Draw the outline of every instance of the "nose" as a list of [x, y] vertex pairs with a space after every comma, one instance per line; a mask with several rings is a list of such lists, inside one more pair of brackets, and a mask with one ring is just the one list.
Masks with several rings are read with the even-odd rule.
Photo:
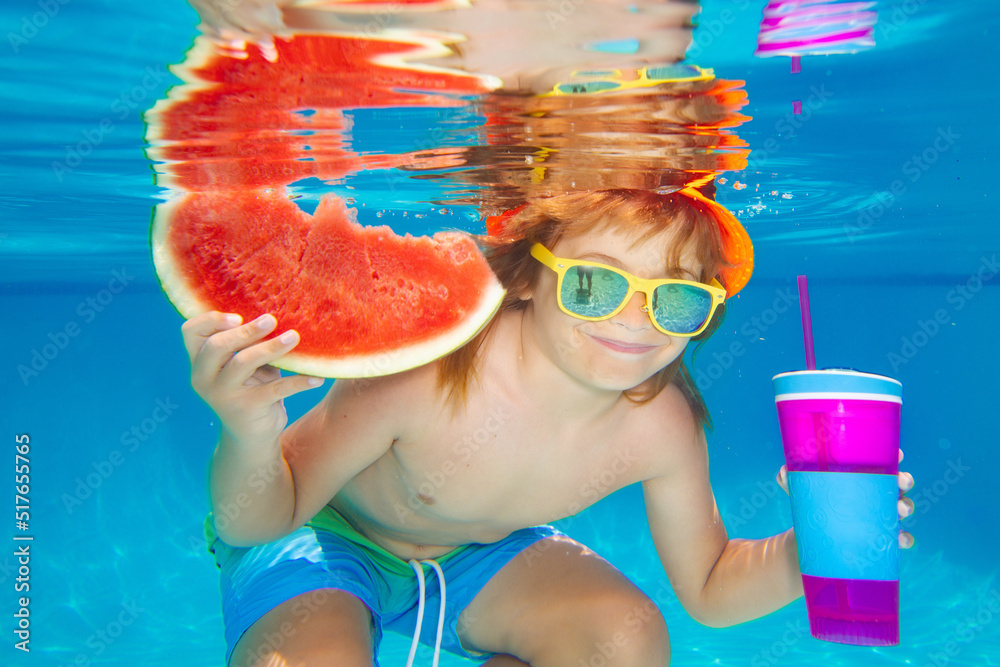
[[614, 322], [630, 330], [638, 331], [644, 330], [652, 326], [650, 316], [646, 307], [646, 295], [641, 292], [635, 292], [626, 304], [624, 308], [613, 318]]

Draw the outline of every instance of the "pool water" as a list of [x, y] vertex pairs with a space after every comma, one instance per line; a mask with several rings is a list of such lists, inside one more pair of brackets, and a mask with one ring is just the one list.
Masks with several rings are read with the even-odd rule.
[[[559, 525], [617, 565], [658, 603], [670, 627], [674, 665], [1000, 665], [1000, 585], [991, 488], [1000, 463], [997, 327], [1000, 322], [1000, 237], [990, 159], [1000, 148], [994, 120], [999, 99], [993, 65], [1000, 13], [994, 2], [877, 2], [876, 48], [852, 55], [805, 57], [800, 74], [790, 75], [788, 59], [752, 57], [763, 1], [705, 0], [688, 59], [727, 79], [746, 80], [748, 120], [736, 130], [751, 150], [747, 168], [719, 179], [718, 199], [741, 219], [755, 242], [756, 268], [752, 282], [730, 304], [724, 326], [699, 352], [691, 367], [716, 423], [709, 437], [713, 488], [732, 537], [767, 537], [792, 525], [788, 501], [773, 480], [782, 458], [770, 377], [804, 364], [795, 275], [809, 275], [818, 364], [890, 375], [903, 382], [903, 468], [914, 474], [916, 513], [902, 525], [916, 536], [916, 547], [901, 554], [901, 644], [879, 649], [829, 644], [810, 638], [803, 600], [764, 618], [729, 629], [708, 629], [691, 620], [677, 602], [653, 550], [639, 488], [626, 489]], [[30, 527], [21, 532], [8, 514], [8, 545], [0, 554], [0, 605], [5, 619], [0, 663], [7, 665], [222, 665], [224, 647], [216, 571], [201, 535], [207, 500], [206, 467], [218, 433], [213, 414], [191, 390], [178, 316], [159, 289], [148, 253], [150, 209], [163, 197], [144, 149], [143, 114], [178, 81], [165, 67], [182, 60], [196, 33], [196, 15], [184, 2], [132, 3], [121, 0], [72, 0], [67, 2], [5, 3], [0, 167], [0, 292], [4, 304], [0, 343], [6, 356], [2, 422], [11, 462], [21, 434], [30, 435]], [[415, 140], [404, 129], [449, 122], [456, 133], [474, 130], [481, 119], [442, 112], [397, 110], [391, 117], [403, 134], [383, 133], [389, 113], [354, 112], [352, 132], [366, 150], [389, 152]], [[421, 232], [418, 204], [444, 197], [434, 182], [397, 177], [386, 215], [363, 220]], [[30, 596], [30, 654], [15, 649], [16, 613], [21, 596]], [[408, 638], [387, 636], [381, 664], [404, 664]], [[31, 536], [29, 573], [18, 573], [15, 536]], [[458, 226], [475, 227], [479, 219], [460, 203], [451, 212]], [[293, 419], [310, 407], [312, 395], [288, 401]], [[367, 181], [360, 175], [352, 184], [360, 201]], [[447, 655], [442, 665], [472, 664]]]

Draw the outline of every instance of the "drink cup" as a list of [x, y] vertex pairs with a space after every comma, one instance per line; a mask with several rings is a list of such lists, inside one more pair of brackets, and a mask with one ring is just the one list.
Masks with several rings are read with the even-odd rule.
[[788, 474], [788, 481], [799, 560], [812, 636], [822, 640], [857, 645], [880, 646], [899, 644], [898, 605], [898, 455], [902, 384], [891, 378], [848, 370], [833, 369], [783, 373], [774, 377], [777, 409]]

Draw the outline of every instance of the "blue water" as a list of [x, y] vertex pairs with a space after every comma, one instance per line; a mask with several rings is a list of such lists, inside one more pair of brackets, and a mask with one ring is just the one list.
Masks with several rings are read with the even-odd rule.
[[[623, 491], [562, 526], [608, 558], [656, 599], [669, 623], [675, 665], [992, 665], [1000, 663], [1000, 585], [992, 488], [1000, 461], [998, 417], [1000, 278], [991, 268], [1000, 249], [992, 159], [998, 151], [995, 51], [1000, 15], [994, 2], [878, 2], [877, 48], [857, 55], [804, 58], [802, 74], [790, 76], [787, 59], [755, 60], [751, 55], [763, 2], [707, 0], [689, 59], [729, 79], [746, 79], [751, 121], [738, 129], [753, 150], [747, 171], [729, 174], [717, 197], [740, 216], [754, 240], [757, 266], [753, 281], [730, 306], [727, 322], [693, 363], [717, 426], [709, 439], [714, 491], [732, 537], [762, 537], [790, 526], [788, 500], [770, 483], [782, 459], [769, 378], [803, 365], [794, 277], [809, 274], [818, 363], [891, 375], [903, 381], [905, 467], [916, 477], [916, 514], [903, 524], [916, 536], [916, 547], [901, 556], [901, 646], [873, 649], [826, 644], [808, 637], [802, 601], [758, 621], [719, 631], [698, 626], [678, 606], [654, 553], [637, 488]], [[190, 389], [178, 317], [157, 286], [148, 253], [148, 220], [158, 191], [142, 149], [142, 114], [176, 82], [164, 65], [181, 61], [195, 34], [196, 15], [183, 2], [133, 3], [117, 0], [70, 0], [33, 33], [25, 27], [41, 4], [5, 2], [0, 9], [2, 71], [0, 141], [0, 293], [3, 299], [3, 429], [9, 466], [18, 433], [31, 435], [31, 529], [21, 534], [8, 513], [0, 558], [1, 663], [7, 665], [221, 665], [224, 648], [215, 569], [200, 534], [207, 501], [205, 469], [217, 435], [213, 414]], [[21, 595], [30, 595], [31, 654], [14, 651], [13, 613]], [[31, 534], [30, 593], [18, 593], [14, 535]], [[406, 638], [393, 638], [385, 645], [383, 664], [402, 664]], [[66, 171], [66, 146], [92, 142], [93, 150]], [[374, 132], [377, 120], [357, 114], [355, 133]], [[307, 410], [311, 397], [290, 400], [292, 417]], [[794, 98], [811, 113], [791, 116]]]

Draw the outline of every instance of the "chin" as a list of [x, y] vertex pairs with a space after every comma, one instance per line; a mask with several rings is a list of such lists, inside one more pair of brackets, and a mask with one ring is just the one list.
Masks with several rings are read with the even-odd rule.
[[584, 367], [581, 379], [597, 389], [612, 391], [624, 391], [636, 388], [647, 381], [669, 363], [651, 366], [644, 364], [638, 364], [632, 365], [619, 359], [597, 359], [591, 358], [584, 361]]

